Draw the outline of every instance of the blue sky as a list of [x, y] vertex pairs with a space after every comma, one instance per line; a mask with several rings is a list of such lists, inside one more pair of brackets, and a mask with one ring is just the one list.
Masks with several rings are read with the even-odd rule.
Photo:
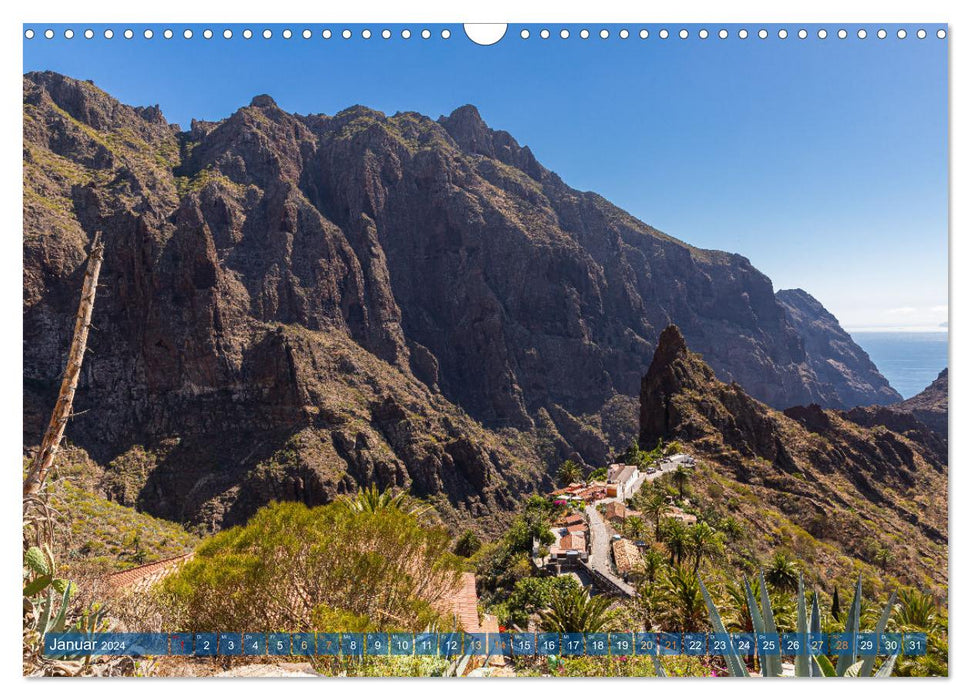
[[[392, 25], [393, 38], [380, 38], [381, 25], [369, 25], [374, 36], [364, 41], [357, 26], [352, 39], [320, 37], [323, 25], [293, 25], [294, 38], [282, 39], [282, 26], [274, 26], [272, 39], [241, 37], [243, 25], [213, 25], [217, 35], [205, 41], [201, 25], [134, 25], [135, 39], [122, 38], [123, 25], [112, 25], [116, 36], [108, 41], [98, 25], [55, 25], [56, 38], [24, 40], [24, 70], [53, 70], [94, 82], [124, 102], [137, 105], [159, 104], [167, 118], [187, 128], [191, 118], [222, 119], [260, 93], [270, 93], [283, 109], [300, 113], [333, 113], [357, 103], [387, 112], [414, 110], [436, 118], [465, 103], [475, 104], [490, 127], [507, 130], [574, 188], [596, 191], [651, 225], [696, 246], [741, 252], [772, 279], [777, 289], [801, 286], [821, 300], [848, 329], [887, 327], [927, 330], [947, 319], [947, 40], [936, 39], [937, 25], [927, 25], [927, 39], [917, 39], [911, 25], [906, 39], [876, 37], [878, 26], [864, 25], [869, 37], [837, 39], [835, 26], [824, 41], [816, 38], [817, 25], [806, 25], [810, 38], [800, 41], [792, 24], [784, 41], [775, 25], [748, 25], [749, 38], [740, 40], [733, 25], [729, 39], [698, 39], [696, 26], [687, 40], [658, 37], [660, 26], [646, 25], [650, 37], [619, 39], [613, 26], [610, 39], [578, 37], [580, 26], [570, 26], [571, 38], [539, 38], [541, 26], [512, 24], [504, 39], [490, 48], [474, 45], [455, 24], [447, 41], [436, 26], [430, 39], [400, 37], [402, 25]], [[311, 40], [299, 37], [304, 26], [314, 30]], [[175, 38], [162, 39], [162, 29], [171, 26]], [[146, 26], [155, 30], [151, 41], [141, 37]], [[96, 30], [89, 41], [80, 34], [88, 26]], [[75, 29], [75, 39], [62, 38], [67, 26]], [[526, 41], [518, 35], [523, 25], [532, 32]], [[220, 36], [226, 26], [234, 30], [232, 40]], [[762, 26], [770, 32], [766, 40], [755, 35]], [[186, 26], [196, 37], [182, 38]]]

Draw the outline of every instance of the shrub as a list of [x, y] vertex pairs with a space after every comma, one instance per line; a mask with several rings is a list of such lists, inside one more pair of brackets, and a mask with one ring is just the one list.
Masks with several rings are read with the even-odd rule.
[[443, 527], [423, 528], [415, 516], [392, 507], [373, 511], [355, 511], [337, 503], [311, 509], [299, 503], [272, 504], [259, 511], [245, 526], [233, 528], [208, 539], [198, 548], [196, 557], [162, 585], [186, 614], [182, 624], [197, 629], [310, 630], [323, 623], [347, 623], [359, 629], [419, 629], [439, 620], [432, 603], [444, 592], [457, 585], [461, 561], [449, 552], [450, 536]]

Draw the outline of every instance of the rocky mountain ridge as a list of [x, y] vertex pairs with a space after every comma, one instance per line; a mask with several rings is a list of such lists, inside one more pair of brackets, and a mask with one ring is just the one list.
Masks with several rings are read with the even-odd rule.
[[[885, 403], [899, 399], [865, 357], [848, 345], [809, 344], [811, 318], [779, 300], [767, 278], [740, 255], [696, 249], [649, 227], [595, 194], [572, 190], [507, 133], [489, 129], [470, 105], [436, 121], [412, 112], [389, 115], [356, 106], [332, 116], [288, 114], [265, 95], [220, 122], [195, 121], [186, 133], [167, 123], [158, 107], [128, 108], [92, 84], [50, 72], [24, 76], [24, 321], [25, 445], [35, 444], [62, 368], [87, 243], [95, 230], [103, 231], [106, 251], [91, 343], [68, 436], [99, 461], [131, 476], [141, 507], [173, 519], [209, 523], [237, 522], [270, 497], [320, 502], [366, 481], [401, 486], [440, 501], [459, 520], [510, 509], [520, 495], [549, 483], [550, 466], [569, 455], [599, 464], [634, 436], [637, 390], [661, 328], [675, 320], [720, 378], [734, 380], [771, 405]], [[135, 448], [147, 450], [148, 460], [130, 458]]]
[[743, 485], [756, 499], [761, 514], [752, 524], [764, 528], [772, 509], [815, 538], [836, 545], [839, 550], [865, 560], [876, 546], [891, 548], [895, 556], [895, 570], [905, 581], [942, 584], [947, 581], [947, 451], [940, 438], [911, 416], [893, 412], [894, 421], [870, 420], [872, 414], [859, 408], [846, 412], [823, 408], [816, 404], [777, 411], [749, 396], [737, 383], [722, 383], [700, 355], [690, 351], [679, 329], [673, 325], [663, 331], [651, 365], [643, 380], [640, 397], [640, 444], [648, 450], [660, 440], [682, 442], [732, 484]]

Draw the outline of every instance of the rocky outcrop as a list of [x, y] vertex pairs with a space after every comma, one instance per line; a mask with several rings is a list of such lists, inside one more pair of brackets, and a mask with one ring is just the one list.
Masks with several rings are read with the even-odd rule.
[[[671, 326], [663, 331], [641, 388], [640, 445], [649, 450], [661, 441], [676, 441], [733, 480], [754, 489], [767, 507], [776, 508], [805, 530], [839, 543], [842, 550], [861, 557], [866, 556], [859, 532], [893, 533], [918, 549], [901, 549], [901, 555], [930, 577], [941, 578], [933, 567], [946, 561], [947, 523], [947, 452], [940, 438], [912, 416], [881, 407], [843, 412], [815, 405], [791, 407], [782, 413], [748, 396], [739, 385], [721, 382], [698, 354], [691, 352], [678, 328]], [[935, 553], [937, 565], [915, 556], [915, 551]], [[842, 522], [836, 529], [821, 521]]]
[[778, 290], [776, 298], [785, 311], [786, 316], [801, 338], [807, 354], [807, 368], [821, 385], [829, 388], [817, 403], [830, 407], [852, 407], [860, 405], [892, 403], [901, 399], [899, 394], [880, 373], [867, 354], [839, 324], [838, 320], [818, 301], [802, 289]]
[[140, 490], [139, 506], [169, 517], [215, 525], [237, 521], [269, 498], [296, 498], [315, 504], [366, 481], [400, 485], [439, 500], [459, 518], [474, 518], [513, 507], [516, 497], [548, 483], [551, 466], [569, 455], [596, 462], [623, 445], [612, 443], [619, 397], [634, 397], [659, 331], [673, 320], [719, 378], [733, 381], [771, 405], [837, 404], [847, 385], [871, 403], [884, 400], [879, 380], [848, 373], [823, 376], [767, 278], [739, 255], [695, 249], [640, 222], [595, 194], [573, 191], [506, 133], [489, 129], [472, 106], [435, 121], [411, 112], [388, 116], [358, 105], [332, 116], [288, 114], [265, 94], [220, 122], [194, 121], [186, 133], [167, 123], [159, 109], [125, 107], [92, 84], [46, 72], [24, 76], [24, 441], [35, 444], [63, 366], [86, 247], [96, 229], [102, 231], [106, 250], [90, 345], [68, 435], [105, 465], [138, 446], [161, 455]]
[[940, 373], [938, 377], [923, 391], [911, 398], [890, 406], [893, 411], [909, 413], [947, 440], [948, 436], [948, 384], [948, 369], [944, 368]]

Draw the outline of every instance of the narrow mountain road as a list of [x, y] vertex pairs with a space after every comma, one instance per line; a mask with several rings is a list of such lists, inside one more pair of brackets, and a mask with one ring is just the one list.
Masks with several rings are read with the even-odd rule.
[[609, 580], [631, 598], [635, 595], [635, 589], [615, 574], [611, 565], [610, 541], [605, 521], [597, 510], [595, 505], [588, 505], [585, 510], [590, 524], [591, 546], [591, 552], [588, 563], [591, 568]]
[[[635, 594], [634, 589], [615, 574], [611, 561], [611, 542], [606, 522], [597, 510], [597, 505], [612, 502], [623, 502], [623, 498], [609, 497], [586, 506], [585, 511], [590, 527], [590, 554], [588, 565], [595, 571], [605, 577], [630, 596]], [[655, 473], [642, 473], [631, 490], [635, 494], [646, 481], [652, 481], [658, 478], [664, 473], [675, 469], [676, 465], [672, 463], [664, 463]]]

